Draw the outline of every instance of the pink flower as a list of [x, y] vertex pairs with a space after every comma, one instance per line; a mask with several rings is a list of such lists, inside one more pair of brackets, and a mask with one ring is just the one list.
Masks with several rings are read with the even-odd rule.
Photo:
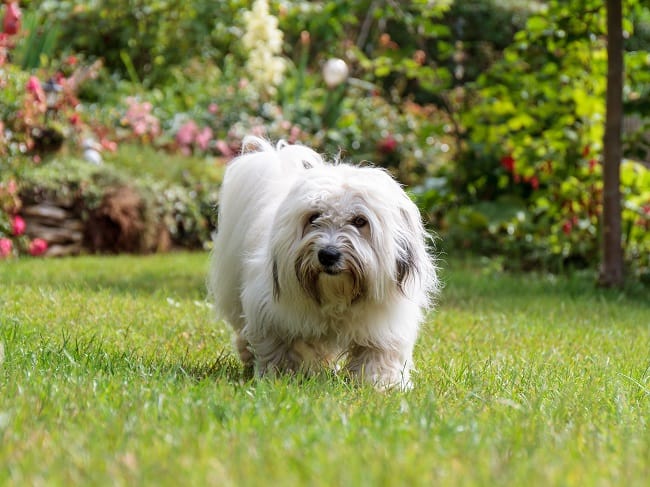
[[17, 1], [7, 4], [5, 15], [3, 22], [3, 32], [9, 35], [13, 35], [17, 34], [20, 29], [20, 19], [22, 14]]
[[135, 97], [128, 97], [126, 100], [128, 107], [127, 113], [122, 121], [123, 124], [131, 126], [135, 135], [141, 137], [148, 135], [154, 137], [160, 134], [160, 123], [158, 118], [152, 114], [153, 106], [150, 102], [139, 102]]
[[26, 86], [27, 90], [32, 93], [36, 93], [42, 89], [40, 81], [36, 76], [30, 76], [30, 77]]
[[12, 234], [15, 236], [19, 236], [25, 233], [26, 224], [23, 218], [17, 215], [12, 219]]
[[294, 143], [298, 140], [301, 134], [301, 128], [296, 125], [295, 125], [291, 127], [290, 131], [289, 142], [293, 144]]
[[263, 137], [266, 133], [266, 128], [262, 125], [256, 125], [251, 128], [251, 134], [252, 134], [259, 137]]
[[36, 76], [30, 76], [30, 77], [26, 86], [27, 91], [32, 94], [37, 102], [44, 103], [46, 99], [44, 91], [39, 80]]
[[100, 141], [100, 146], [101, 144], [102, 148], [107, 150], [111, 152], [115, 152], [117, 149], [117, 143], [114, 141], [109, 140], [103, 137]]
[[44, 254], [48, 250], [48, 245], [46, 241], [40, 238], [36, 238], [30, 242], [29, 247], [29, 251], [30, 255], [35, 256], [39, 256]]
[[198, 130], [198, 126], [194, 121], [190, 120], [181, 126], [178, 131], [176, 135], [176, 140], [178, 144], [185, 147], [190, 146], [193, 142], [197, 134]]
[[201, 150], [205, 151], [208, 149], [210, 141], [212, 140], [213, 133], [210, 127], [204, 127], [197, 135], [196, 133], [195, 141], [197, 145]]
[[228, 158], [235, 156], [232, 150], [227, 143], [223, 140], [217, 140], [215, 146], [216, 144], [216, 148], [220, 151], [222, 155]]
[[13, 244], [11, 240], [7, 238], [0, 238], [0, 258], [5, 258], [10, 256], [12, 252]]
[[208, 109], [209, 113], [213, 114], [217, 114], [219, 110], [219, 106], [215, 103], [210, 103], [210, 106], [209, 104]]

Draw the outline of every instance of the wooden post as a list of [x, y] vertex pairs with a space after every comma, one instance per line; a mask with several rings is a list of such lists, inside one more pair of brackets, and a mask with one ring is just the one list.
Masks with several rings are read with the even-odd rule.
[[602, 228], [602, 261], [599, 279], [601, 285], [609, 287], [621, 287], [624, 281], [624, 272], [621, 221], [620, 167], [622, 156], [621, 132], [623, 115], [623, 71], [622, 0], [607, 0], [606, 4], [607, 12], [607, 52], [608, 58], [606, 104], [606, 121], [604, 137], [604, 157], [603, 178], [604, 182]]

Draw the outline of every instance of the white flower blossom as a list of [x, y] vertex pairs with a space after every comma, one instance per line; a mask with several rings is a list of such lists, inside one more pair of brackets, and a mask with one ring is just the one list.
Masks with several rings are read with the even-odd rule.
[[281, 56], [283, 41], [283, 33], [278, 27], [278, 19], [269, 13], [268, 0], [256, 0], [251, 10], [244, 13], [244, 19], [246, 30], [242, 38], [242, 44], [248, 51], [248, 59], [246, 65], [246, 70], [252, 82], [259, 91], [270, 95], [274, 93], [276, 88], [283, 80], [286, 67], [285, 59]]

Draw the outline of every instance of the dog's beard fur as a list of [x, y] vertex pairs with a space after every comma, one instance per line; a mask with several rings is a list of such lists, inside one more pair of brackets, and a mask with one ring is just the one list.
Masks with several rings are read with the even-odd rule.
[[307, 358], [307, 350], [318, 350], [317, 358], [342, 353], [348, 353], [351, 373], [380, 387], [395, 386], [408, 387], [412, 350], [419, 324], [437, 286], [435, 268], [427, 252], [426, 236], [417, 209], [395, 182], [382, 170], [324, 163], [313, 151], [299, 146], [285, 146], [275, 150], [259, 139], [252, 140], [263, 152], [245, 155], [231, 163], [224, 179], [218, 234], [216, 238], [210, 284], [218, 312], [228, 320], [238, 334], [237, 342], [242, 360], [255, 361], [259, 373], [275, 370], [312, 370], [315, 359]]
[[[306, 238], [301, 241], [296, 252], [295, 265], [295, 275], [298, 282], [305, 293], [321, 306], [336, 304], [345, 309], [358, 300], [364, 297], [366, 290], [365, 266], [361, 257], [357, 252], [349, 239], [342, 239], [334, 245], [321, 243], [324, 239], [322, 235], [313, 235], [313, 238]], [[324, 267], [318, 260], [318, 252], [328, 248], [334, 248], [342, 254], [340, 260], [336, 265], [329, 268]]]

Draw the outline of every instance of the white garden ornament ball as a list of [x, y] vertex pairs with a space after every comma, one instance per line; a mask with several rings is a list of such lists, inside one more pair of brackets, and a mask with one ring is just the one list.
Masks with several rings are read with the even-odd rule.
[[349, 70], [347, 65], [344, 60], [337, 58], [332, 58], [327, 61], [323, 67], [322, 71], [324, 80], [326, 84], [329, 88], [334, 88], [345, 82], [349, 74]]

